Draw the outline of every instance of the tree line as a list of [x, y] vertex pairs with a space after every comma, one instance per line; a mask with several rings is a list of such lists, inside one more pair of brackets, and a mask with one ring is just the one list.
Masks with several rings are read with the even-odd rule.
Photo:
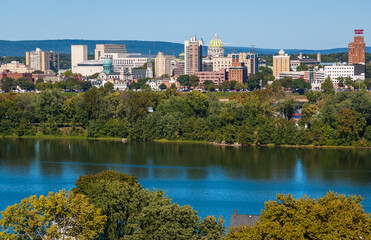
[[21, 77], [16, 80], [12, 78], [6, 77], [1, 80], [1, 91], [6, 92], [17, 89], [17, 87], [27, 91], [32, 91], [37, 90], [42, 91], [46, 90], [57, 89], [69, 92], [70, 91], [78, 92], [83, 91], [89, 90], [92, 86], [91, 81], [80, 81], [72, 77], [67, 79], [63, 81], [57, 82], [53, 84], [52, 82], [48, 81], [45, 82], [43, 79], [38, 79], [35, 84], [26, 78]]
[[[305, 92], [308, 103], [300, 103], [295, 100], [292, 93], [285, 93], [279, 88], [269, 87], [261, 91], [245, 92], [231, 95], [228, 102], [220, 102], [215, 93], [202, 93], [198, 91], [182, 94], [170, 88], [163, 92], [137, 92], [133, 91], [113, 92], [104, 87], [98, 88], [94, 87], [78, 95], [68, 96], [58, 89], [47, 90], [39, 93], [30, 93], [16, 94], [12, 92], [0, 95], [0, 135], [41, 135], [103, 137], [125, 138], [129, 141], [176, 140], [188, 140], [232, 144], [237, 143], [245, 145], [263, 145], [267, 144], [284, 145], [347, 146], [371, 146], [371, 93], [366, 91], [336, 92], [330, 90], [325, 92]], [[301, 109], [301, 118], [295, 121], [299, 109]]]

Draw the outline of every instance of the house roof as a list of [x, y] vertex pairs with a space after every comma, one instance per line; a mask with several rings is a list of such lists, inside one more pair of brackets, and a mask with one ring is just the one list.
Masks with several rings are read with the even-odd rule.
[[247, 226], [255, 225], [256, 222], [259, 221], [260, 217], [260, 215], [241, 214], [237, 214], [235, 211], [235, 213], [231, 215], [230, 227], [236, 227], [240, 226], [249, 225]]

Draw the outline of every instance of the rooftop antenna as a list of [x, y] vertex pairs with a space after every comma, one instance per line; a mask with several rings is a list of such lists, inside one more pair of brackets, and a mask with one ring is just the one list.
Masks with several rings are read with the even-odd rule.
[[256, 45], [252, 44], [250, 45], [251, 49], [250, 51], [252, 52], [250, 53], [255, 53], [255, 46]]

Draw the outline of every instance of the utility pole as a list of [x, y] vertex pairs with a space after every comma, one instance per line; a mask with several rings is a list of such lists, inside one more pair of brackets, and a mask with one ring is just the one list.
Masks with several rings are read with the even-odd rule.
[[260, 80], [260, 90], [262, 90], [262, 80]]

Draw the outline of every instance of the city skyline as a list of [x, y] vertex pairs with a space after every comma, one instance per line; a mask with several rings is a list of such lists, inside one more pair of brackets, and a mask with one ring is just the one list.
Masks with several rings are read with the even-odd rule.
[[[308, 4], [291, 0], [279, 1], [268, 0], [264, 2], [235, 0], [231, 1], [211, 1], [207, 0], [199, 2], [192, 0], [185, 2], [173, 2], [169, 0], [157, 1], [125, 2], [116, 0], [106, 1], [102, 10], [102, 1], [75, 1], [53, 2], [41, 0], [29, 2], [22, 0], [16, 3], [10, 1], [3, 3], [3, 9], [11, 9], [3, 12], [3, 16], [8, 27], [4, 28], [0, 36], [0, 40], [46, 40], [50, 39], [127, 40], [162, 41], [180, 43], [194, 35], [206, 43], [213, 38], [215, 31], [226, 46], [232, 46], [247, 47], [253, 44], [260, 48], [307, 49], [325, 49], [346, 47], [353, 37], [353, 29], [365, 29], [365, 38], [366, 46], [371, 34], [366, 25], [371, 21], [371, 16], [366, 13], [371, 6], [371, 2], [366, 0], [344, 1], [323, 1], [315, 0]], [[30, 9], [44, 13], [31, 16]]]

